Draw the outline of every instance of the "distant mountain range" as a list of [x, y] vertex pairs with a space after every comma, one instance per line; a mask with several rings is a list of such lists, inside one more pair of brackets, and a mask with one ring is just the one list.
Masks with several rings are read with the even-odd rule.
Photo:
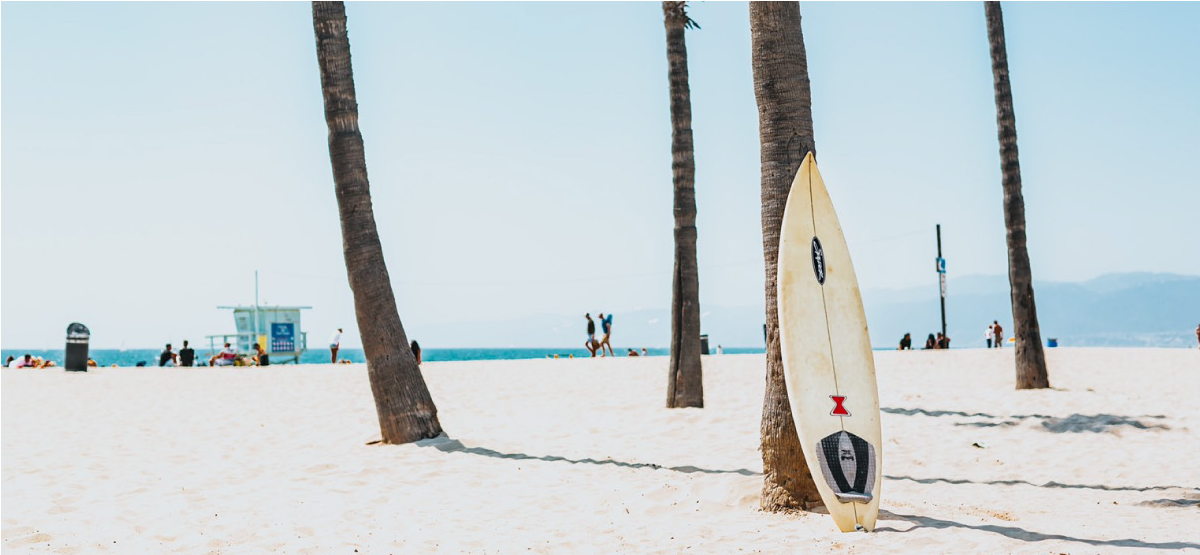
[[[1060, 346], [1123, 346], [1196, 347], [1195, 329], [1200, 322], [1200, 276], [1152, 273], [1107, 274], [1084, 282], [1034, 282], [1042, 339], [1056, 338]], [[582, 346], [586, 324], [581, 314], [533, 316], [510, 320], [430, 325], [407, 331], [425, 345], [441, 347], [551, 347]], [[1007, 276], [964, 276], [948, 280], [947, 331], [954, 347], [982, 347], [987, 325], [997, 319], [1010, 337], [1013, 329]], [[864, 301], [873, 345], [878, 348], [894, 347], [905, 332], [913, 334], [914, 344], [923, 344], [926, 335], [940, 330], [938, 287], [932, 280], [930, 286], [891, 290], [865, 290]], [[702, 307], [702, 329], [714, 346], [763, 347], [764, 313], [761, 307]], [[615, 313], [613, 341], [617, 349], [668, 346], [671, 322], [667, 308]]]

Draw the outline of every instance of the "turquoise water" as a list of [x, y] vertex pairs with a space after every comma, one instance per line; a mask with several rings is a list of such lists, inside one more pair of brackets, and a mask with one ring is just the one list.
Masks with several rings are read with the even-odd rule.
[[[572, 355], [577, 358], [590, 356], [586, 350], [566, 348], [479, 348], [445, 349], [428, 348], [422, 350], [423, 361], [501, 360], [524, 359], [538, 359], [552, 357], [556, 354], [563, 358]], [[161, 349], [91, 349], [88, 354], [101, 366], [136, 366], [139, 361], [148, 366], [156, 366]], [[51, 360], [61, 366], [64, 361], [64, 351], [60, 349], [50, 350], [34, 350], [2, 349], [0, 353], [0, 360], [6, 360], [10, 356], [20, 358], [26, 353]], [[301, 364], [321, 364], [330, 362], [329, 350], [309, 350], [301, 358]], [[366, 362], [362, 349], [341, 349], [338, 358], [356, 362]], [[763, 353], [764, 348], [727, 348], [723, 351], [728, 354]], [[669, 350], [664, 348], [647, 349], [649, 356], [669, 356]], [[196, 349], [197, 359], [206, 360], [210, 355], [208, 349]], [[618, 357], [624, 356], [624, 351], [617, 350]]]

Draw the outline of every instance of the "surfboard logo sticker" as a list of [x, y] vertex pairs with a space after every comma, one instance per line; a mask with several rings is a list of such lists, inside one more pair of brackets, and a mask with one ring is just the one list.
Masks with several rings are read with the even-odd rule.
[[845, 396], [829, 395], [830, 399], [834, 402], [835, 406], [830, 412], [831, 416], [849, 417], [852, 414], [845, 408], [844, 403], [847, 397]]
[[876, 472], [877, 460], [875, 447], [857, 435], [844, 431], [839, 431], [823, 438], [818, 444], [818, 452], [823, 476], [838, 500], [844, 503], [867, 503], [871, 501]]
[[823, 249], [818, 238], [814, 236], [812, 240], [812, 258], [814, 271], [817, 281], [823, 285], [826, 275], [825, 259], [823, 253]]

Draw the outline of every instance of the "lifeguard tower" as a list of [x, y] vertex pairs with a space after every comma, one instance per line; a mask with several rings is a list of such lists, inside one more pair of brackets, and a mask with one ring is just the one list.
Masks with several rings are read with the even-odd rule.
[[210, 340], [210, 348], [213, 353], [218, 352], [226, 342], [230, 342], [240, 354], [254, 354], [253, 343], [259, 343], [270, 356], [272, 363], [298, 363], [300, 357], [306, 349], [306, 333], [301, 330], [301, 310], [312, 309], [308, 306], [253, 306], [219, 306], [218, 309], [228, 309], [233, 311], [236, 329], [236, 333], [205, 336]]

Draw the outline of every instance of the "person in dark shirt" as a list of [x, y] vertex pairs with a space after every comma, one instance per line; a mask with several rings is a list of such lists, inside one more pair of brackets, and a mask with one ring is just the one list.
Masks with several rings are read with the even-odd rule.
[[164, 351], [161, 352], [158, 364], [160, 367], [167, 366], [175, 366], [177, 359], [177, 354], [172, 351], [172, 344], [166, 344]]
[[947, 335], [943, 335], [942, 333], [938, 333], [937, 345], [936, 349], [949, 349], [950, 339]]
[[178, 354], [180, 366], [187, 367], [192, 367], [194, 364], [195, 356], [194, 349], [190, 348], [187, 340], [183, 340], [183, 346]]
[[898, 350], [912, 350], [911, 344], [912, 342], [910, 333], [906, 333], [901, 340], [899, 346]]
[[924, 349], [936, 349], [937, 345], [934, 334], [930, 333], [928, 336], [927, 340], [925, 344]]
[[587, 339], [584, 346], [589, 350], [591, 357], [595, 357], [597, 349], [599, 346], [595, 339], [595, 329], [596, 331], [595, 323], [592, 319], [589, 313], [585, 313], [585, 317], [587, 320]]
[[419, 367], [422, 363], [421, 348], [417, 341], [413, 340], [411, 343], [410, 347], [417, 363]]

